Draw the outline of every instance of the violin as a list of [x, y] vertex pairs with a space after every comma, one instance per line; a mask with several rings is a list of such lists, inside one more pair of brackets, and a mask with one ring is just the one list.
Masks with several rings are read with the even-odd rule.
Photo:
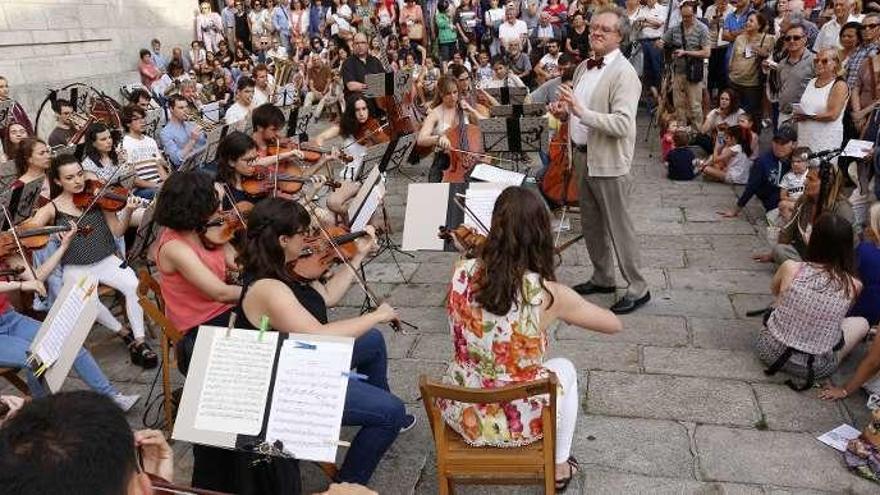
[[358, 248], [354, 241], [359, 238], [370, 234], [365, 231], [350, 232], [348, 228], [341, 226], [332, 226], [325, 229], [331, 237], [332, 243], [336, 245], [338, 250], [333, 247], [327, 239], [320, 235], [307, 237], [305, 241], [305, 246], [299, 258], [290, 264], [288, 268], [294, 278], [301, 281], [309, 281], [319, 279], [334, 263], [339, 262], [340, 253], [348, 262], [358, 254]]
[[[271, 171], [269, 167], [265, 166], [256, 166], [254, 174], [248, 177], [243, 178], [241, 182], [242, 190], [253, 196], [263, 196], [269, 194], [277, 188], [278, 191], [290, 194], [294, 194], [300, 191], [304, 184], [312, 182], [311, 177], [303, 175], [303, 171], [296, 167], [286, 167], [288, 171], [275, 173]], [[329, 179], [324, 183], [329, 187], [335, 189], [342, 185], [337, 182]]]
[[461, 250], [462, 254], [469, 258], [477, 257], [482, 251], [487, 241], [487, 236], [479, 233], [463, 224], [451, 229], [445, 226], [439, 226], [438, 237], [449, 242], [457, 243]]
[[564, 121], [558, 131], [549, 144], [549, 162], [548, 167], [539, 187], [541, 191], [548, 200], [558, 206], [579, 206], [579, 187], [569, 153], [569, 139], [568, 122]]
[[[98, 180], [89, 179], [85, 181], [84, 190], [73, 195], [73, 202], [76, 207], [83, 210], [87, 209], [91, 205], [97, 205], [102, 211], [117, 212], [125, 208], [128, 200], [130, 191], [126, 188], [118, 185], [112, 185], [105, 188], [105, 183]], [[149, 202], [138, 198], [139, 202], [144, 206]]]
[[[305, 142], [297, 144], [291, 142], [284, 145], [277, 144], [266, 147], [267, 156], [273, 156], [292, 151], [299, 151], [302, 156], [301, 160], [312, 163], [320, 161], [325, 154], [330, 154], [333, 150], [322, 147], [309, 142]], [[340, 151], [339, 159], [344, 162], [350, 162], [354, 158]]]
[[375, 119], [371, 117], [363, 124], [359, 128], [355, 136], [356, 142], [361, 145], [367, 147], [391, 141], [391, 137], [386, 133], [381, 124]]
[[[15, 236], [11, 231], [0, 232], [0, 259], [7, 257], [11, 254], [18, 253], [18, 247], [15, 239], [16, 235], [23, 248], [31, 250], [40, 249], [46, 246], [51, 235], [72, 230], [70, 226], [57, 226], [35, 227], [31, 224], [26, 222], [15, 228]], [[78, 235], [87, 235], [92, 231], [92, 227], [84, 225], [77, 230]]]
[[222, 211], [209, 220], [204, 227], [199, 233], [199, 237], [206, 249], [213, 250], [217, 249], [221, 246], [230, 242], [235, 236], [239, 232], [245, 229], [246, 227], [241, 216], [245, 216], [251, 210], [243, 208], [245, 204], [237, 204], [236, 209]]
[[24, 271], [24, 267], [17, 267], [13, 268], [6, 268], [0, 269], [0, 277], [16, 278], [21, 275]]

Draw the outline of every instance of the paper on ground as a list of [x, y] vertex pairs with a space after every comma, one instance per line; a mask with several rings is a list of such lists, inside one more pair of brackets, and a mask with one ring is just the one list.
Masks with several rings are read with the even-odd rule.
[[[348, 383], [353, 346], [353, 339], [343, 342], [332, 342], [309, 340], [307, 336], [292, 335], [283, 343], [278, 362], [278, 367], [265, 440], [272, 444], [276, 439], [282, 442], [284, 450], [292, 454], [295, 458], [323, 462], [335, 462]], [[302, 342], [309, 345], [297, 345]]]
[[269, 389], [278, 337], [278, 332], [266, 332], [260, 341], [259, 333], [248, 330], [231, 329], [228, 336], [222, 331], [214, 337], [208, 360], [204, 383], [198, 402], [194, 425], [196, 429], [250, 435], [260, 434]]
[[837, 450], [842, 452], [846, 450], [846, 446], [849, 440], [856, 438], [862, 433], [860, 431], [847, 424], [843, 424], [816, 438], [823, 443]]

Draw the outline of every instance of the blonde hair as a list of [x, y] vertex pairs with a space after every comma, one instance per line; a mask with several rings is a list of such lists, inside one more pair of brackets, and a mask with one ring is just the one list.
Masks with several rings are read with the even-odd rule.
[[865, 231], [865, 238], [876, 245], [880, 246], [880, 202], [875, 202], [869, 209], [867, 227]]

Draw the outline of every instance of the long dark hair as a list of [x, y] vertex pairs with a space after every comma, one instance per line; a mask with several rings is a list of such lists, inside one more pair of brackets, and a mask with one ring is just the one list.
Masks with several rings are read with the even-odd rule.
[[358, 101], [363, 101], [367, 106], [368, 112], [370, 108], [369, 102], [362, 96], [356, 96], [346, 103], [346, 108], [340, 120], [340, 135], [343, 137], [350, 137], [355, 135], [358, 130], [359, 124], [355, 115], [356, 110], [355, 106]]
[[835, 289], [844, 291], [845, 296], [852, 299], [854, 290], [851, 280], [857, 277], [854, 258], [854, 237], [852, 224], [841, 216], [826, 212], [821, 215], [813, 225], [813, 228], [804, 258], [807, 262], [819, 265], [827, 272], [831, 279], [831, 284]]
[[509, 187], [501, 194], [495, 204], [491, 228], [480, 259], [482, 264], [475, 281], [477, 289], [476, 300], [487, 310], [496, 315], [506, 315], [513, 305], [518, 304], [522, 297], [523, 279], [526, 271], [536, 272], [543, 280], [555, 281], [554, 264], [554, 249], [549, 216], [543, 203], [533, 191], [520, 187]]
[[292, 236], [306, 228], [310, 222], [309, 213], [296, 201], [278, 197], [264, 199], [257, 204], [248, 216], [246, 242], [238, 260], [245, 273], [254, 280], [269, 278], [280, 280], [286, 283], [292, 282], [292, 278], [287, 270], [283, 250], [277, 238], [282, 235]]
[[751, 145], [751, 131], [745, 129], [738, 125], [727, 128], [726, 133], [729, 137], [733, 137], [741, 147], [743, 152], [747, 156], [751, 156], [752, 152]]
[[27, 171], [28, 167], [28, 163], [34, 152], [37, 145], [41, 144], [45, 146], [46, 144], [42, 139], [35, 137], [27, 137], [18, 144], [14, 158], [16, 166], [16, 171], [19, 177]]
[[118, 164], [118, 156], [115, 147], [116, 141], [110, 129], [104, 124], [99, 122], [88, 125], [85, 135], [85, 145], [82, 159], [89, 158], [94, 162], [96, 166], [101, 167], [105, 166], [101, 162], [101, 153], [95, 148], [94, 143], [101, 132], [110, 132], [113, 143], [108, 154], [114, 164]]
[[233, 131], [222, 139], [218, 146], [217, 153], [217, 181], [232, 186], [235, 174], [233, 164], [250, 150], [257, 147], [256, 143], [251, 136], [239, 131]]

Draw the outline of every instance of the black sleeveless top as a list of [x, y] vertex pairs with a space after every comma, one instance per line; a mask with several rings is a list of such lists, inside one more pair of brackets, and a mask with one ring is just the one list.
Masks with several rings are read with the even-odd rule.
[[[88, 226], [94, 230], [85, 236], [75, 235], [61, 261], [62, 265], [90, 265], [98, 262], [116, 253], [116, 246], [115, 239], [102, 210], [96, 206], [83, 215], [79, 227]], [[55, 211], [55, 218], [54, 225], [59, 226], [68, 226], [70, 221], [76, 221], [77, 217], [68, 214], [58, 209], [54, 202], [51, 203]]]
[[[286, 283], [302, 306], [315, 318], [322, 324], [328, 323], [327, 310], [326, 302], [321, 294], [313, 287], [309, 284], [305, 284], [297, 282]], [[242, 303], [247, 292], [252, 284], [259, 280], [246, 273], [242, 275], [243, 285], [240, 298], [238, 303], [234, 310], [236, 315], [236, 328], [256, 329], [245, 316]]]

